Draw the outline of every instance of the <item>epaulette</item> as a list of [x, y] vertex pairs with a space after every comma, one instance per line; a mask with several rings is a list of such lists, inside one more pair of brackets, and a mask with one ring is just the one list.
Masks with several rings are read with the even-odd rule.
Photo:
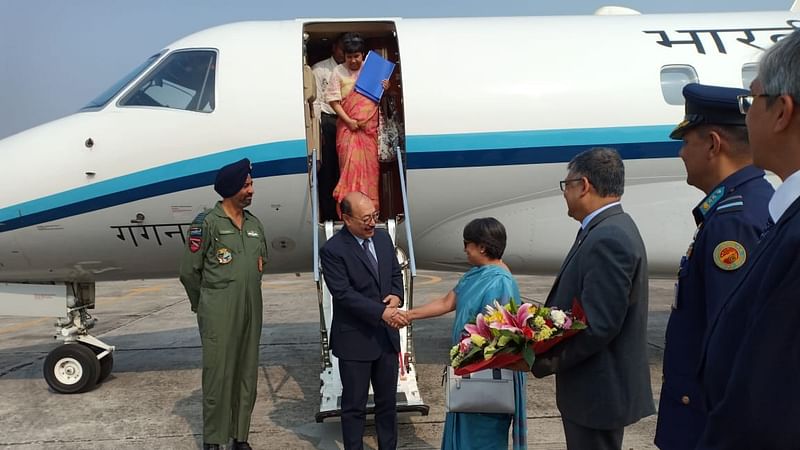
[[736, 195], [734, 196], [728, 197], [721, 201], [717, 207], [715, 211], [718, 213], [728, 213], [740, 211], [744, 210], [744, 203], [742, 195]]
[[192, 222], [192, 225], [202, 225], [203, 222], [209, 211], [210, 210], [204, 210], [198, 214]]

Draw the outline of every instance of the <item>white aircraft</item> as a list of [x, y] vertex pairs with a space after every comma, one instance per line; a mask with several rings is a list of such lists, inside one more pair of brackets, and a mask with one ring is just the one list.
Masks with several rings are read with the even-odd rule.
[[[397, 244], [410, 299], [415, 268], [463, 269], [462, 226], [475, 217], [495, 216], [510, 231], [505, 260], [516, 273], [551, 273], [557, 270], [579, 225], [567, 216], [558, 181], [566, 174], [565, 162], [592, 145], [618, 148], [626, 163], [625, 209], [634, 216], [646, 241], [651, 271], [672, 275], [695, 227], [689, 212], [702, 195], [685, 184], [684, 164], [676, 157], [680, 144], [667, 136], [683, 115], [682, 87], [689, 82], [746, 87], [755, 74], [755, 64], [762, 51], [800, 25], [796, 4], [791, 11], [711, 14], [639, 15], [627, 9], [606, 8], [589, 17], [310, 20], [235, 23], [202, 31], [175, 42], [148, 59], [79, 112], [0, 141], [4, 170], [0, 209], [0, 310], [4, 314], [59, 316], [58, 335], [66, 342], [47, 355], [43, 375], [54, 391], [68, 393], [88, 390], [111, 373], [113, 348], [90, 335], [95, 281], [176, 276], [189, 222], [218, 199], [211, 187], [217, 168], [246, 156], [253, 162], [256, 197], [251, 209], [265, 224], [271, 249], [268, 272], [315, 271], [320, 300], [323, 386], [319, 420], [337, 413], [338, 372], [327, 344], [332, 302], [318, 273], [317, 248], [337, 227], [320, 219], [315, 177], [320, 133], [312, 106], [314, 81], [307, 66], [327, 56], [332, 38], [345, 31], [360, 31], [372, 49], [397, 63], [388, 97], [403, 127], [398, 161], [381, 164], [382, 215]], [[398, 408], [427, 413], [415, 385], [410, 330], [405, 330], [400, 390], [407, 396]]]

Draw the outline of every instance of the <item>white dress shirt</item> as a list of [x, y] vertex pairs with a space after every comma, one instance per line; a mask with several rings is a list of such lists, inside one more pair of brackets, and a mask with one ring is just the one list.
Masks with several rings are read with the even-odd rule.
[[606, 205], [594, 211], [585, 217], [581, 223], [581, 229], [585, 229], [587, 225], [591, 222], [591, 220], [603, 211], [617, 205], [621, 205], [621, 201], [617, 201]]
[[777, 223], [783, 214], [800, 195], [800, 171], [796, 171], [785, 180], [778, 188], [773, 195], [769, 203], [768, 207], [770, 215], [774, 223]]

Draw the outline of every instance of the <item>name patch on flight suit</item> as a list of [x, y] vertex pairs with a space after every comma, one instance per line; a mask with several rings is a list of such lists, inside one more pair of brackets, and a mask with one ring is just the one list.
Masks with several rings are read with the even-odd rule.
[[723, 241], [716, 246], [713, 253], [714, 262], [720, 269], [728, 271], [736, 270], [744, 264], [747, 256], [745, 248], [739, 243], [735, 241]]
[[232, 254], [229, 249], [225, 248], [219, 248], [216, 253], [217, 259], [220, 264], [227, 264], [231, 262], [232, 260]]

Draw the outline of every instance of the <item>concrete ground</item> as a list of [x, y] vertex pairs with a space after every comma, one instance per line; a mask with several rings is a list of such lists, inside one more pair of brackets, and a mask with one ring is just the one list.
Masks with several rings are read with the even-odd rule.
[[[42, 365], [48, 351], [54, 348], [52, 318], [0, 317], [0, 447], [18, 449], [197, 449], [202, 443], [200, 342], [195, 320], [179, 281], [173, 279], [103, 283], [97, 285], [97, 307], [92, 313], [100, 319], [94, 334], [117, 348], [114, 369], [110, 378], [87, 394], [61, 395], [50, 391], [42, 376]], [[266, 275], [263, 286], [265, 302], [258, 398], [253, 416], [250, 441], [255, 449], [341, 449], [339, 422], [316, 423], [313, 418], [319, 407], [319, 371], [318, 312], [315, 287], [311, 274]], [[439, 447], [444, 417], [441, 369], [447, 363], [452, 315], [415, 323], [414, 330], [418, 383], [424, 400], [430, 407], [430, 415], [400, 418], [399, 449], [430, 449]], [[528, 378], [528, 440], [530, 449], [565, 449], [559, 413], [555, 405], [554, 380]], [[650, 287], [649, 349], [654, 401], [658, 401], [664, 334], [672, 292], [672, 280], [651, 280]], [[454, 287], [460, 273], [421, 271], [415, 284], [415, 303], [422, 304]], [[625, 429], [624, 449], [651, 449], [656, 420], [653, 415]], [[553, 277], [519, 276], [522, 296], [543, 302]], [[368, 424], [365, 439], [367, 449], [377, 449], [374, 427]]]

